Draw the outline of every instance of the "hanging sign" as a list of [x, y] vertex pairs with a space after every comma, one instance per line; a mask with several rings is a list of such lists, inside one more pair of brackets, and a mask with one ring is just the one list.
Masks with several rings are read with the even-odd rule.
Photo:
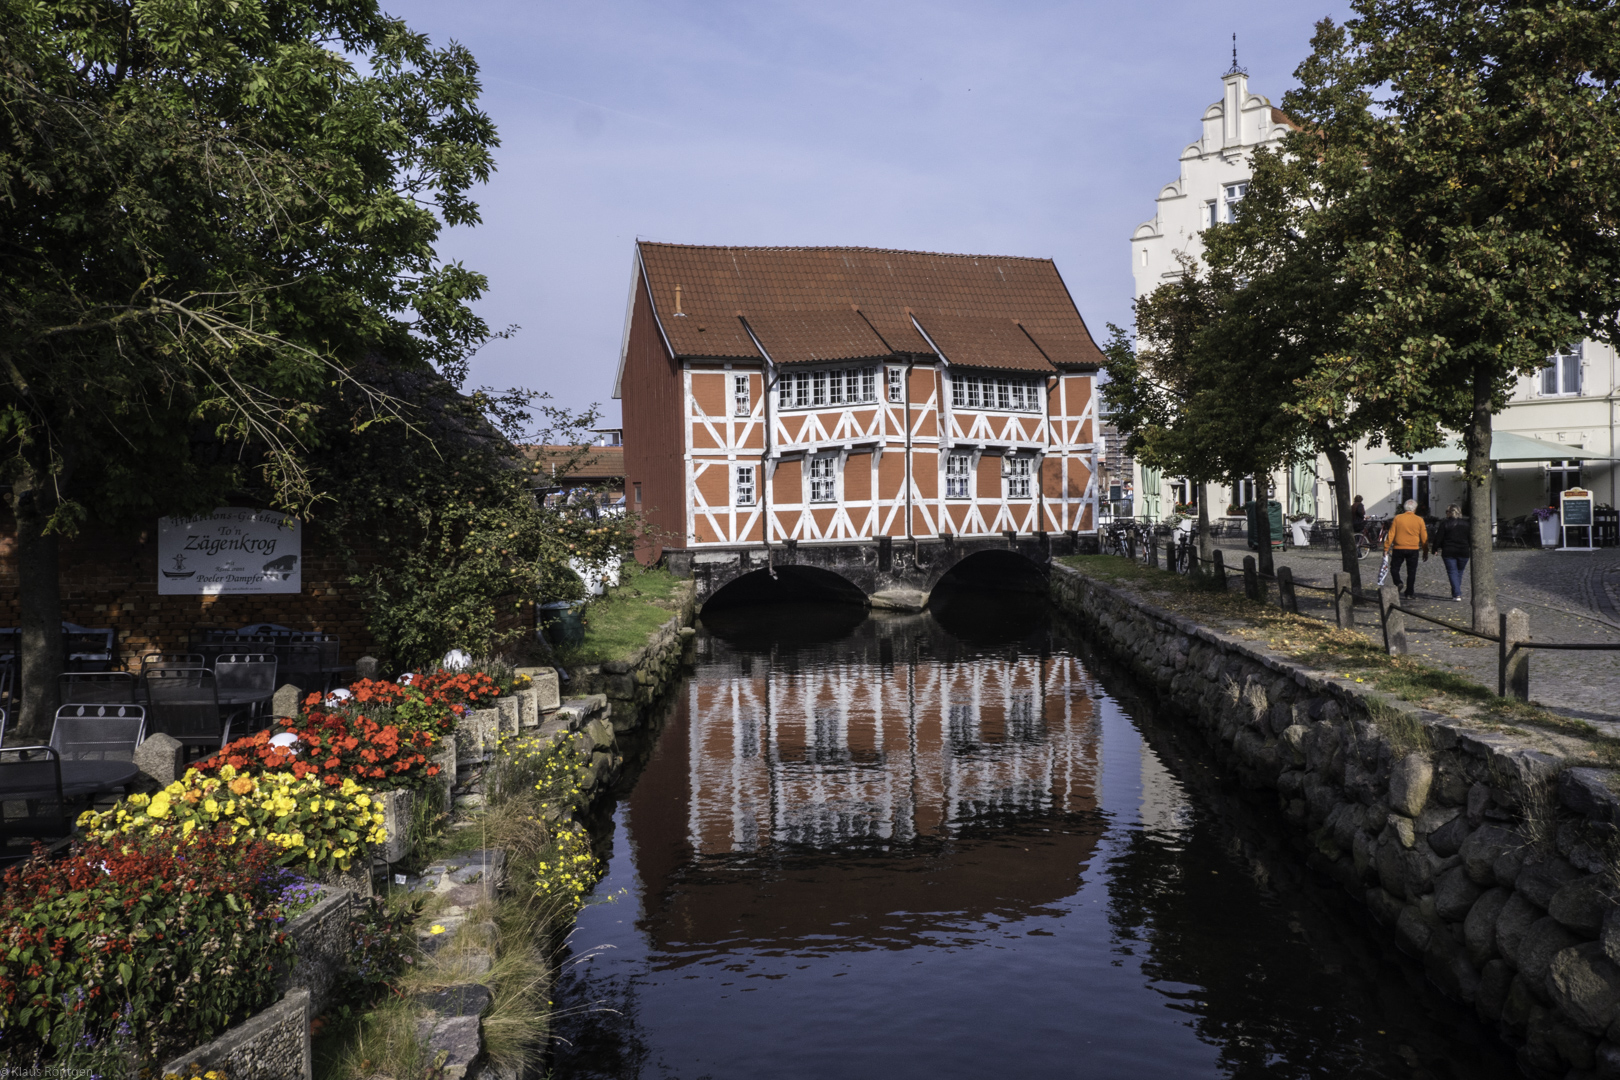
[[297, 519], [279, 512], [241, 508], [219, 508], [209, 514], [159, 519], [158, 537], [158, 595], [209, 595], [255, 593], [297, 593], [301, 591], [301, 526]]
[[[1570, 489], [1560, 493], [1560, 512], [1563, 546], [1560, 550], [1593, 550], [1593, 497], [1591, 492], [1581, 489]], [[1570, 529], [1581, 529], [1584, 534], [1585, 544], [1577, 547], [1570, 545]]]

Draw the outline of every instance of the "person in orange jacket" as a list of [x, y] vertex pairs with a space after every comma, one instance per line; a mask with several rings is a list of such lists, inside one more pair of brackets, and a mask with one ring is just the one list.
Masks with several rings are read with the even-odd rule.
[[1424, 519], [1416, 513], [1416, 500], [1409, 499], [1403, 504], [1404, 512], [1394, 518], [1385, 540], [1385, 552], [1392, 555], [1391, 568], [1392, 579], [1397, 589], [1401, 589], [1402, 567], [1407, 569], [1404, 592], [1407, 598], [1414, 597], [1415, 579], [1419, 558], [1426, 560], [1428, 556], [1428, 532]]

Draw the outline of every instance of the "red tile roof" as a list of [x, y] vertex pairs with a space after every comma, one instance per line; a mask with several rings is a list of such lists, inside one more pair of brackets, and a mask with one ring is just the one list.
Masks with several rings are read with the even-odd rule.
[[571, 446], [545, 445], [528, 445], [520, 448], [525, 457], [541, 464], [546, 479], [553, 478], [556, 472], [563, 471], [568, 482], [580, 484], [621, 480], [626, 476], [624, 446], [582, 448]]
[[972, 256], [862, 248], [756, 248], [639, 243], [652, 301], [677, 357], [760, 358], [742, 323], [745, 318], [774, 360], [785, 363], [933, 352], [911, 322], [914, 314], [950, 362], [970, 366], [1024, 370], [1098, 366], [1104, 361], [1051, 259]]

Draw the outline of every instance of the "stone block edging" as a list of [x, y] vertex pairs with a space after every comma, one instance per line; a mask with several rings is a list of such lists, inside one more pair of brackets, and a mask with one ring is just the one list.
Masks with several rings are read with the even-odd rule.
[[309, 1026], [312, 1013], [310, 991], [300, 988], [287, 993], [280, 1001], [229, 1029], [213, 1040], [165, 1064], [157, 1074], [177, 1073], [183, 1076], [194, 1063], [204, 1069], [222, 1069], [231, 1080], [312, 1080], [312, 1065]]

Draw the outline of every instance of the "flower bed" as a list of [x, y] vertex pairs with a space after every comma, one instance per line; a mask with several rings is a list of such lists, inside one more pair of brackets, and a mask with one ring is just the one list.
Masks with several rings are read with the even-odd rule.
[[0, 1060], [19, 1066], [29, 1063], [104, 1064], [132, 1057], [153, 1061], [206, 1040], [269, 1003], [276, 994], [270, 971], [291, 954], [283, 932], [280, 896], [291, 884], [275, 868], [278, 849], [261, 841], [242, 842], [225, 830], [186, 833], [170, 828], [81, 844], [62, 860], [39, 858], [8, 870], [0, 880]]
[[184, 836], [223, 826], [232, 841], [262, 841], [275, 846], [277, 863], [316, 871], [336, 868], [346, 871], [365, 844], [382, 842], [384, 814], [364, 788], [348, 777], [330, 785], [326, 780], [284, 772], [240, 774], [227, 762], [211, 774], [194, 769], [154, 795], [136, 794], [103, 812], [87, 811], [78, 821], [86, 833], [107, 844], [120, 836], [156, 836], [175, 828]]

